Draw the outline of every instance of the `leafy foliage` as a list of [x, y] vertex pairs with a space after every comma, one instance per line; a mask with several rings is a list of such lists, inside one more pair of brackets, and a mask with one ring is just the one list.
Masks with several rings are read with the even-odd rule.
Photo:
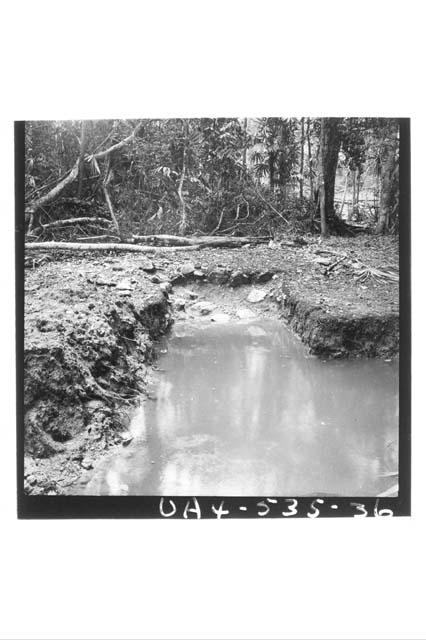
[[[115, 214], [123, 235], [151, 233], [178, 233], [185, 210], [187, 233], [224, 233], [237, 234], [274, 232], [282, 227], [303, 231], [316, 230], [318, 211], [316, 196], [318, 173], [320, 125], [318, 119], [306, 119], [303, 131], [300, 118], [269, 118], [217, 118], [146, 120], [131, 142], [97, 161], [93, 156], [128, 137], [140, 121], [120, 120], [88, 121], [85, 126], [85, 143], [82, 142], [83, 130], [81, 121], [27, 122], [26, 129], [25, 189], [27, 204], [47, 193], [67, 175], [81, 156], [79, 179], [66, 186], [57, 199], [39, 209], [37, 229], [42, 238], [54, 238], [58, 231], [44, 230], [43, 225], [52, 221], [81, 216], [83, 209], [97, 216], [110, 217], [102, 186], [107, 184]], [[381, 160], [389, 140], [395, 137], [395, 127], [392, 121], [368, 118], [344, 118], [339, 126], [341, 139], [337, 181], [342, 181], [345, 170], [357, 171], [358, 181], [363, 173], [376, 177], [379, 191]], [[70, 228], [60, 231], [61, 236], [91, 235], [94, 229]], [[363, 220], [373, 226], [377, 218], [377, 208], [361, 209]], [[396, 226], [398, 211], [395, 206], [389, 226]], [[397, 198], [397, 189], [393, 181], [393, 203]], [[397, 147], [393, 161], [397, 165]]]

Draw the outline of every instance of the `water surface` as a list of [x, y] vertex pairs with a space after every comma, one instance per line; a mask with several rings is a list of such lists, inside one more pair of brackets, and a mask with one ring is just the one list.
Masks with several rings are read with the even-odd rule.
[[279, 321], [264, 321], [217, 324], [209, 322], [176, 324], [171, 338], [163, 343], [153, 400], [144, 401], [135, 414], [130, 428], [136, 439], [103, 462], [85, 489], [88, 494], [150, 495], [254, 495], [294, 496], [313, 495], [358, 496], [378, 495], [396, 484], [398, 439], [398, 373], [396, 364], [375, 360], [343, 360], [325, 361], [308, 355], [306, 348]]

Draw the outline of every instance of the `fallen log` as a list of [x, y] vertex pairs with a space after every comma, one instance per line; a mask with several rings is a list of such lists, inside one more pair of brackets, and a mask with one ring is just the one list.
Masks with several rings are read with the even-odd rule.
[[259, 244], [269, 242], [270, 237], [241, 237], [219, 236], [178, 236], [163, 234], [165, 235], [145, 235], [147, 236], [132, 235], [135, 242], [151, 243], [156, 246], [193, 246], [195, 245], [203, 247], [239, 247], [245, 244]]
[[173, 252], [174, 251], [190, 251], [202, 248], [198, 245], [179, 247], [157, 247], [142, 245], [119, 243], [92, 243], [56, 242], [53, 241], [49, 242], [33, 242], [25, 243], [25, 251], [40, 250], [51, 250], [82, 251], [125, 251], [145, 253]]
[[91, 223], [96, 224], [104, 224], [108, 225], [112, 222], [105, 218], [81, 217], [79, 218], [75, 218], [63, 220], [58, 220], [53, 222], [39, 225], [44, 229], [47, 229], [60, 227], [71, 226], [79, 224]]
[[120, 237], [113, 235], [100, 235], [98, 236], [84, 236], [78, 237], [75, 239], [79, 242], [101, 242], [110, 241], [118, 243], [121, 241]]

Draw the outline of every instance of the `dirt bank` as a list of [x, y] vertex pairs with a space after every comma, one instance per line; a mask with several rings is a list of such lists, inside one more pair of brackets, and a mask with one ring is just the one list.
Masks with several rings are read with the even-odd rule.
[[[136, 398], [149, 391], [149, 371], [155, 355], [155, 339], [168, 330], [173, 317], [213, 317], [217, 314], [236, 316], [240, 314], [273, 315], [283, 317], [314, 353], [337, 357], [362, 355], [390, 357], [398, 353], [398, 282], [382, 281], [374, 276], [359, 277], [360, 263], [377, 268], [397, 261], [397, 244], [390, 238], [344, 240], [339, 238], [319, 244], [313, 240], [301, 245], [194, 251], [167, 254], [155, 248], [149, 258], [136, 254], [70, 256], [60, 252], [25, 272], [25, 489], [30, 493], [60, 493], [93, 467], [103, 454], [113, 446], [125, 446], [130, 440], [125, 426]], [[326, 273], [336, 260], [335, 251], [349, 257]]]

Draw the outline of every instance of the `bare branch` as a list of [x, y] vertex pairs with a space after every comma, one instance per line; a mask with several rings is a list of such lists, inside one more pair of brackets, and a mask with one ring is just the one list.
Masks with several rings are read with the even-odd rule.
[[64, 188], [75, 180], [78, 174], [79, 168], [79, 159], [78, 159], [67, 176], [63, 179], [52, 189], [48, 193], [32, 202], [27, 205], [26, 209], [26, 213], [33, 214], [41, 207], [52, 201], [62, 192]]
[[104, 158], [108, 156], [112, 153], [122, 148], [132, 141], [143, 126], [143, 122], [140, 122], [135, 128], [131, 134], [121, 141], [103, 151], [98, 152], [94, 154], [86, 156], [86, 161], [90, 162], [93, 158], [97, 160]]
[[110, 221], [104, 218], [82, 217], [78, 218], [75, 218], [63, 220], [59, 220], [49, 223], [41, 224], [42, 229], [48, 229], [52, 228], [59, 227], [73, 226], [77, 224], [91, 223], [96, 224], [104, 224], [109, 225]]
[[262, 201], [275, 213], [287, 224], [289, 224], [288, 220], [274, 207], [273, 207], [271, 203], [266, 200], [253, 184], [253, 189], [254, 187], [255, 192]]
[[113, 222], [114, 226], [119, 234], [121, 234], [121, 233], [118, 221], [115, 215], [109, 193], [105, 182], [102, 186], [102, 188], [108, 208], [110, 212], [111, 218]]
[[100, 235], [96, 236], [85, 236], [77, 237], [76, 240], [80, 242], [94, 242], [107, 241], [120, 242], [120, 237], [113, 235]]
[[225, 209], [223, 208], [221, 212], [220, 217], [218, 223], [213, 230], [212, 230], [210, 235], [212, 235], [219, 230], [222, 224], [224, 213]]

